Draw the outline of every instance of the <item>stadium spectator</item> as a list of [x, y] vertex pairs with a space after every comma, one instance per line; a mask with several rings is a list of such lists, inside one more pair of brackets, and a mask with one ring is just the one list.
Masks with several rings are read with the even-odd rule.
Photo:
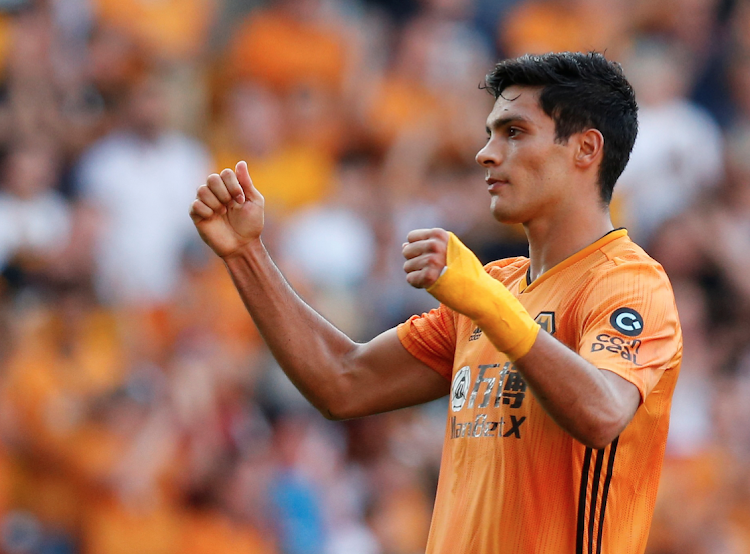
[[61, 194], [55, 190], [59, 174], [60, 154], [54, 142], [39, 137], [34, 141], [25, 141], [13, 146], [5, 161], [4, 176], [0, 193], [0, 266], [10, 280], [16, 280], [15, 286], [28, 285], [27, 279], [42, 275], [56, 253], [67, 246], [71, 227], [71, 208]]
[[627, 3], [619, 0], [609, 0], [605, 2], [586, 0], [532, 0], [516, 3], [501, 21], [497, 36], [501, 53], [512, 57], [527, 53], [539, 54], [551, 51], [602, 51], [607, 50], [607, 54], [614, 59], [618, 58], [623, 48], [627, 45], [629, 28], [632, 23], [633, 11], [628, 9]]
[[330, 190], [334, 166], [333, 152], [314, 140], [306, 141], [292, 140], [295, 126], [304, 124], [295, 118], [295, 112], [287, 109], [283, 98], [267, 87], [255, 82], [241, 82], [229, 88], [224, 97], [224, 110], [215, 128], [213, 144], [213, 155], [218, 166], [230, 167], [238, 157], [245, 159], [255, 172], [259, 183], [263, 183], [270, 198], [276, 201], [275, 215], [282, 218], [300, 208], [322, 201]]
[[229, 66], [235, 78], [256, 80], [279, 91], [287, 91], [299, 87], [320, 87], [339, 93], [344, 85], [347, 62], [346, 42], [335, 20], [331, 22], [332, 13], [326, 11], [324, 4], [321, 0], [282, 0], [264, 10], [255, 10], [236, 28], [229, 52]]
[[[96, 250], [97, 273], [96, 284], [102, 300], [115, 303], [129, 302], [140, 303], [167, 301], [170, 297], [178, 280], [181, 256], [191, 238], [179, 208], [187, 200], [191, 182], [210, 166], [209, 156], [202, 144], [190, 138], [167, 129], [165, 118], [166, 107], [163, 85], [156, 76], [149, 76], [134, 84], [121, 114], [122, 126], [96, 142], [83, 154], [77, 172], [79, 196], [100, 210], [102, 226]], [[151, 195], [154, 201], [143, 203], [144, 194]], [[168, 164], [175, 169], [165, 171]]]
[[98, 25], [115, 28], [125, 32], [142, 48], [150, 52], [159, 59], [167, 61], [176, 60], [187, 62], [205, 52], [212, 23], [220, 4], [220, 0], [161, 0], [154, 2], [146, 0], [132, 0], [125, 2], [113, 0], [91, 0], [94, 16]]
[[690, 63], [685, 52], [676, 45], [647, 40], [639, 42], [625, 64], [638, 95], [639, 107], [639, 133], [630, 161], [618, 183], [617, 197], [622, 204], [622, 220], [636, 239], [648, 247], [654, 233], [663, 222], [681, 212], [718, 184], [722, 177], [722, 136], [718, 125], [706, 111], [686, 99], [690, 76]]
[[730, 121], [729, 128], [736, 127], [746, 127], [750, 121], [750, 50], [744, 45], [733, 50], [728, 57], [729, 89], [731, 104], [734, 109]]
[[[427, 143], [428, 137], [439, 137], [438, 147], [440, 152], [456, 153], [465, 160], [472, 158], [468, 152], [476, 143], [475, 135], [469, 130], [469, 122], [481, 118], [481, 112], [486, 110], [485, 102], [468, 100], [480, 82], [490, 56], [489, 49], [478, 32], [451, 10], [443, 10], [435, 7], [407, 23], [397, 42], [393, 56], [381, 78], [373, 79], [362, 116], [371, 140], [375, 138], [376, 146], [385, 149], [399, 140]], [[437, 133], [430, 133], [429, 128], [434, 128]]]

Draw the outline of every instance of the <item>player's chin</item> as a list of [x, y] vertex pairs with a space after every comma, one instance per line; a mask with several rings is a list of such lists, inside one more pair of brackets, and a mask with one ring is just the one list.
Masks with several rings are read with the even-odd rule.
[[493, 196], [491, 202], [490, 210], [495, 220], [501, 223], [508, 224], [516, 224], [523, 223], [524, 219], [520, 211], [516, 209], [508, 202], [502, 200], [496, 196]]

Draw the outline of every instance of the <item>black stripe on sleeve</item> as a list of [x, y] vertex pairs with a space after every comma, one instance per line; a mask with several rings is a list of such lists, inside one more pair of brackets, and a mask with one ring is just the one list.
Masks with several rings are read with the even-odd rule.
[[600, 513], [596, 554], [601, 554], [602, 546], [602, 537], [605, 513], [609, 489], [612, 477], [615, 458], [619, 437], [612, 442], [611, 446], [604, 486], [602, 494], [602, 503]]
[[578, 509], [577, 528], [576, 554], [583, 554], [583, 544], [585, 525], [586, 494], [588, 486], [588, 479], [592, 453], [592, 449], [587, 446], [585, 453], [580, 485]]
[[588, 554], [592, 554], [593, 550], [593, 540], [595, 519], [601, 473], [605, 454], [605, 449], [597, 450], [597, 457], [594, 471], [591, 496], [591, 504], [589, 508], [588, 542]]

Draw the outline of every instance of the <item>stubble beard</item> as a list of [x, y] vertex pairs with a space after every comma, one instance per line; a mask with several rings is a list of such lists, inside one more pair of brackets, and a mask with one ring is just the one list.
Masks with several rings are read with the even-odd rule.
[[499, 196], [493, 195], [491, 198], [490, 210], [492, 215], [495, 220], [501, 223], [511, 225], [521, 223], [523, 219], [518, 211], [513, 209], [508, 201], [500, 198]]

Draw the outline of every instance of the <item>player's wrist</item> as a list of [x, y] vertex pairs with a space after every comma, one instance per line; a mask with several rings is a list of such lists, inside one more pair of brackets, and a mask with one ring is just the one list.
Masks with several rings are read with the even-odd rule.
[[260, 237], [258, 237], [240, 245], [232, 251], [226, 253], [220, 254], [221, 259], [226, 263], [241, 259], [250, 260], [257, 258], [261, 254], [265, 254], [265, 248]]
[[503, 284], [489, 275], [474, 254], [451, 233], [449, 238], [446, 269], [428, 291], [445, 305], [467, 316], [482, 329], [493, 344], [513, 360], [525, 355], [533, 346], [540, 328], [517, 299]]

